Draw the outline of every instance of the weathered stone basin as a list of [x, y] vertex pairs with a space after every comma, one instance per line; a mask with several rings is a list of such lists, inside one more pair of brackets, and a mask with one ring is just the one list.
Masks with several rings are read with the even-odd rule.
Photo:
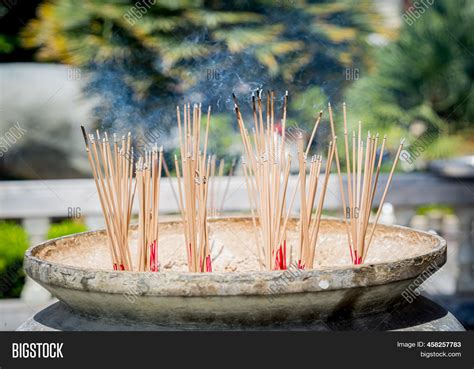
[[[287, 322], [301, 322], [318, 320], [351, 319], [387, 311], [403, 299], [402, 292], [417, 278], [413, 288], [446, 262], [446, 242], [439, 236], [398, 226], [378, 226], [366, 263], [361, 266], [351, 266], [344, 226], [341, 220], [329, 219], [322, 221], [316, 255], [315, 270], [259, 271], [250, 218], [223, 218], [211, 221], [213, 273], [191, 273], [186, 270], [184, 241], [180, 222], [163, 222], [160, 229], [159, 254], [161, 273], [118, 272], [112, 270], [105, 231], [88, 232], [51, 240], [30, 248], [25, 255], [26, 273], [78, 313], [96, 317], [182, 326], [199, 324], [225, 326], [259, 326]], [[297, 237], [297, 225], [295, 221], [289, 226], [288, 239], [289, 250], [294, 256]], [[133, 256], [136, 250], [136, 227], [132, 226], [130, 241]]]

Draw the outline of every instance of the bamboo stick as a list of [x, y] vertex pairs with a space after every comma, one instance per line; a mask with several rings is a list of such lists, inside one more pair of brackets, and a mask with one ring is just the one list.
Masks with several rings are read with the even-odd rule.
[[[344, 103], [343, 107], [344, 125], [344, 143], [345, 147], [349, 209], [349, 216], [347, 216], [347, 209], [345, 205], [345, 194], [341, 186], [341, 192], [343, 207], [344, 221], [349, 220], [350, 231], [347, 236], [352, 263], [357, 265], [365, 262], [382, 209], [403, 145], [403, 140], [401, 141], [384, 190], [375, 219], [370, 231], [368, 232], [370, 216], [377, 187], [386, 141], [386, 136], [384, 136], [377, 161], [377, 150], [379, 135], [371, 135], [369, 131], [365, 142], [362, 138], [362, 124], [359, 120], [357, 132], [353, 131], [352, 136], [352, 160], [350, 154], [348, 137], [346, 107]], [[337, 148], [336, 150], [336, 163], [337, 161]], [[330, 109], [330, 119], [332, 114]]]
[[239, 108], [236, 96], [232, 95], [235, 105], [235, 112], [244, 148], [245, 157], [244, 172], [251, 210], [253, 227], [257, 250], [262, 267], [268, 270], [286, 268], [287, 261], [286, 250], [286, 230], [292, 205], [286, 210], [286, 197], [291, 161], [291, 157], [286, 154], [285, 138], [286, 124], [286, 114], [288, 94], [285, 92], [281, 125], [281, 137], [275, 128], [276, 126], [274, 106], [275, 95], [274, 91], [268, 91], [266, 102], [266, 125], [264, 126], [262, 95], [260, 90], [256, 95], [252, 94], [253, 141], [249, 135]]
[[[181, 128], [181, 110], [177, 106], [177, 117], [180, 148], [180, 159], [175, 155], [175, 165], [177, 177], [179, 205], [185, 236], [185, 245], [189, 272], [212, 272], [210, 251], [208, 218], [209, 184], [214, 188], [214, 183], [211, 179], [216, 171], [216, 161], [215, 156], [207, 156], [208, 139], [211, 115], [211, 108], [208, 109], [206, 127], [204, 135], [204, 146], [203, 151], [200, 150], [202, 109], [200, 104], [193, 104], [192, 113], [190, 104], [185, 104], [183, 108], [183, 115], [184, 129]], [[215, 191], [211, 190], [211, 208], [210, 215], [214, 214]]]
[[92, 171], [106, 225], [109, 246], [111, 253], [113, 268], [117, 270], [133, 270], [128, 242], [129, 226], [134, 193], [133, 180], [132, 174], [128, 172], [129, 168], [125, 160], [133, 161], [133, 156], [130, 155], [131, 151], [130, 138], [122, 140], [120, 148], [114, 134], [112, 143], [105, 132], [103, 139], [97, 129], [97, 139], [92, 135], [88, 136], [84, 127], [81, 126], [88, 158]]

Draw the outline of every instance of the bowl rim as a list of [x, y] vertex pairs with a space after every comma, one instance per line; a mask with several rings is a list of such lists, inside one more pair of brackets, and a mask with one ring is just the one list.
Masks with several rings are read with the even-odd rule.
[[[382, 279], [375, 281], [369, 277], [367, 281], [363, 279], [350, 286], [334, 284], [324, 288], [314, 283], [306, 284], [306, 288], [292, 288], [292, 282], [282, 292], [288, 293], [295, 292], [303, 292], [326, 291], [352, 287], [365, 287], [399, 281], [405, 279], [413, 279], [432, 262], [437, 262], [438, 269], [446, 262], [447, 244], [446, 240], [436, 234], [403, 226], [378, 224], [377, 229], [395, 229], [405, 232], [415, 232], [437, 241], [430, 251], [404, 259], [357, 265], [324, 266], [305, 270], [293, 269], [269, 271], [264, 270], [202, 273], [185, 271], [148, 272], [126, 271], [118, 271], [74, 266], [45, 260], [32, 254], [47, 246], [66, 239], [87, 235], [106, 233], [106, 229], [92, 230], [51, 239], [29, 247], [25, 253], [24, 262], [24, 268], [28, 275], [41, 284], [67, 288], [99, 292], [118, 293], [124, 293], [118, 282], [123, 281], [129, 285], [143, 282], [143, 277], [153, 276], [152, 291], [146, 295], [168, 295], [182, 296], [174, 293], [172, 287], [160, 288], [160, 283], [168, 284], [172, 282], [189, 285], [184, 292], [186, 296], [239, 295], [238, 289], [232, 292], [216, 286], [231, 285], [239, 283], [247, 286], [260, 282], [269, 283], [277, 281], [290, 270], [297, 270], [297, 275], [292, 281], [316, 281], [327, 278], [334, 274], [339, 274], [343, 277], [360, 277], [364, 274], [371, 274], [403, 268], [407, 269], [397, 273], [391, 278]], [[60, 283], [49, 278], [43, 273], [45, 269], [53, 269], [65, 275], [71, 275], [76, 274], [91, 278], [98, 276], [103, 279], [113, 278], [115, 286], [108, 282], [101, 286], [90, 284], [86, 287], [64, 279]], [[250, 216], [230, 216], [210, 219], [210, 222], [245, 220], [252, 220]], [[194, 290], [199, 283], [204, 281], [214, 285], [214, 289]], [[344, 223], [343, 219], [323, 216], [322, 221]], [[165, 220], [160, 224], [180, 223], [182, 220]], [[138, 224], [131, 224], [130, 228], [135, 229]], [[408, 271], [410, 266], [417, 270]]]

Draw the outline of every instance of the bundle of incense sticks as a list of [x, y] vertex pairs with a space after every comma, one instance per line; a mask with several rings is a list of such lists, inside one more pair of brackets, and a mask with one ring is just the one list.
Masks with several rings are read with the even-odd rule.
[[[304, 148], [303, 136], [300, 134], [298, 141], [298, 161], [299, 165], [300, 201], [299, 230], [298, 269], [313, 268], [316, 247], [318, 239], [321, 216], [328, 183], [329, 179], [336, 146], [336, 138], [335, 136], [329, 145], [324, 179], [322, 184], [318, 202], [314, 215], [313, 210], [317, 195], [319, 179], [322, 163], [322, 156], [313, 155], [311, 159], [309, 174], [309, 178], [307, 179], [307, 156], [312, 140], [311, 138], [306, 150]], [[319, 122], [318, 120], [315, 125], [316, 130]]]
[[138, 189], [139, 207], [139, 225], [138, 229], [139, 235], [138, 245], [139, 249], [138, 258], [138, 271], [150, 271], [154, 272], [158, 271], [158, 261], [159, 211], [160, 184], [163, 159], [163, 151], [162, 147], [159, 149], [155, 146], [151, 152], [146, 152], [144, 157], [140, 157], [136, 166], [136, 180]]
[[208, 109], [207, 122], [204, 137], [204, 147], [202, 153], [200, 149], [201, 131], [201, 105], [194, 105], [192, 110], [190, 104], [185, 104], [183, 110], [183, 124], [181, 124], [181, 112], [178, 105], [177, 110], [177, 116], [180, 151], [180, 157], [175, 156], [175, 164], [178, 183], [179, 203], [184, 229], [189, 272], [212, 272], [210, 251], [207, 205], [208, 201], [208, 187], [212, 161], [211, 157], [206, 158], [211, 109]]
[[[348, 135], [346, 107], [344, 102], [343, 107], [345, 161], [347, 172], [347, 199], [344, 191], [338, 153], [336, 147], [336, 163], [338, 174], [344, 214], [344, 220], [352, 262], [356, 265], [362, 264], [366, 258], [381, 212], [403, 145], [404, 140], [402, 139], [399, 146], [386, 184], [384, 189], [374, 221], [369, 232], [369, 220], [379, 179], [380, 170], [386, 142], [386, 135], [383, 139], [377, 161], [377, 147], [379, 139], [378, 133], [374, 136], [368, 132], [364, 145], [361, 123], [359, 121], [357, 136], [355, 131], [352, 132], [352, 147], [350, 147]], [[335, 137], [335, 132], [331, 105], [329, 103], [329, 111], [332, 136]], [[352, 150], [352, 160], [350, 154]]]
[[132, 270], [132, 264], [128, 242], [128, 236], [133, 200], [136, 188], [133, 184], [133, 150], [131, 146], [131, 135], [123, 136], [119, 142], [114, 134], [113, 142], [110, 142], [106, 132], [102, 137], [97, 129], [97, 137], [86, 133], [85, 128], [81, 126], [85, 142], [88, 159], [92, 170], [106, 224], [109, 245], [111, 252], [114, 270]]
[[287, 265], [286, 232], [288, 221], [296, 194], [296, 188], [287, 210], [287, 192], [291, 161], [291, 155], [286, 153], [285, 144], [286, 112], [288, 93], [285, 94], [281, 124], [275, 124], [274, 111], [274, 92], [268, 92], [266, 103], [266, 122], [264, 122], [263, 104], [260, 91], [256, 96], [252, 94], [252, 102], [254, 126], [252, 130], [252, 139], [245, 125], [235, 95], [233, 95], [235, 103], [235, 110], [239, 127], [245, 150], [245, 157], [242, 161], [248, 193], [258, 257], [262, 267], [267, 270], [286, 269]]

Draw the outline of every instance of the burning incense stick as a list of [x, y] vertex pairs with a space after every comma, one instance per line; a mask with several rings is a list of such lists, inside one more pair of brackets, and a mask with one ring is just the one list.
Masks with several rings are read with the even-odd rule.
[[81, 126], [85, 142], [88, 159], [92, 170], [95, 183], [98, 191], [100, 203], [106, 224], [109, 245], [111, 252], [114, 270], [125, 270], [129, 271], [133, 270], [128, 241], [128, 236], [133, 200], [136, 188], [133, 184], [133, 150], [131, 146], [131, 135], [123, 136], [119, 144], [115, 134], [112, 144], [106, 133], [102, 139], [98, 130], [95, 138], [93, 134], [87, 135], [85, 128]]
[[[367, 234], [370, 216], [377, 187], [386, 141], [386, 135], [383, 139], [377, 161], [377, 146], [379, 139], [379, 135], [372, 136], [369, 131], [365, 143], [362, 137], [362, 126], [359, 121], [357, 136], [354, 130], [352, 134], [352, 159], [351, 161], [347, 125], [346, 107], [343, 103], [344, 137], [344, 142], [347, 176], [347, 203], [342, 183], [342, 177], [339, 162], [337, 147], [335, 153], [343, 207], [344, 219], [348, 240], [350, 253], [353, 264], [358, 265], [365, 261], [380, 215], [403, 145], [404, 139], [400, 142], [379, 206], [371, 231]], [[329, 104], [329, 111], [332, 135], [335, 136], [333, 117], [331, 106]]]
[[284, 95], [283, 117], [281, 123], [281, 137], [275, 128], [274, 113], [274, 93], [269, 91], [267, 95], [266, 107], [266, 123], [263, 118], [263, 104], [260, 92], [256, 97], [252, 94], [252, 101], [254, 125], [251, 138], [243, 120], [235, 95], [233, 95], [237, 119], [245, 150], [245, 157], [242, 161], [249, 198], [256, 245], [260, 264], [267, 270], [286, 269], [287, 263], [286, 240], [286, 230], [290, 213], [296, 194], [296, 188], [288, 208], [286, 209], [288, 181], [290, 172], [291, 156], [286, 154], [285, 147], [286, 112], [288, 93]]
[[321, 216], [333, 159], [336, 151], [336, 136], [329, 145], [324, 181], [321, 188], [315, 214], [313, 210], [317, 197], [318, 184], [322, 161], [322, 156], [312, 156], [308, 181], [307, 176], [307, 157], [321, 120], [322, 110], [317, 117], [311, 135], [305, 148], [301, 133], [298, 139], [298, 157], [299, 171], [298, 180], [287, 211], [286, 206], [288, 181], [291, 159], [290, 154], [285, 158], [286, 148], [286, 121], [287, 93], [284, 98], [283, 117], [281, 124], [281, 138], [275, 130], [274, 113], [274, 93], [269, 91], [267, 100], [266, 129], [264, 127], [261, 94], [252, 97], [253, 116], [254, 120], [253, 135], [253, 145], [244, 123], [235, 97], [235, 108], [247, 160], [242, 162], [248, 190], [255, 237], [261, 263], [267, 270], [276, 269], [286, 269], [287, 264], [286, 235], [288, 222], [292, 206], [296, 196], [299, 184], [300, 196], [299, 235], [298, 264], [299, 268], [312, 268], [319, 231]]
[[184, 229], [189, 272], [212, 272], [210, 250], [209, 233], [207, 207], [212, 158], [206, 158], [211, 109], [208, 109], [206, 128], [204, 136], [204, 150], [200, 151], [201, 125], [201, 106], [195, 104], [191, 113], [191, 107], [188, 103], [183, 110], [183, 126], [181, 122], [181, 111], [177, 106], [177, 116], [180, 151], [180, 157], [175, 156], [175, 165], [178, 182], [179, 204]]
[[162, 146], [159, 151], [156, 147], [150, 152], [146, 152], [144, 157], [139, 158], [136, 169], [136, 178], [138, 190], [139, 206], [139, 225], [138, 229], [139, 237], [138, 245], [139, 249], [138, 260], [138, 271], [150, 271], [154, 272], [158, 271], [158, 255], [159, 219], [159, 206], [160, 184], [163, 159], [163, 153]]

